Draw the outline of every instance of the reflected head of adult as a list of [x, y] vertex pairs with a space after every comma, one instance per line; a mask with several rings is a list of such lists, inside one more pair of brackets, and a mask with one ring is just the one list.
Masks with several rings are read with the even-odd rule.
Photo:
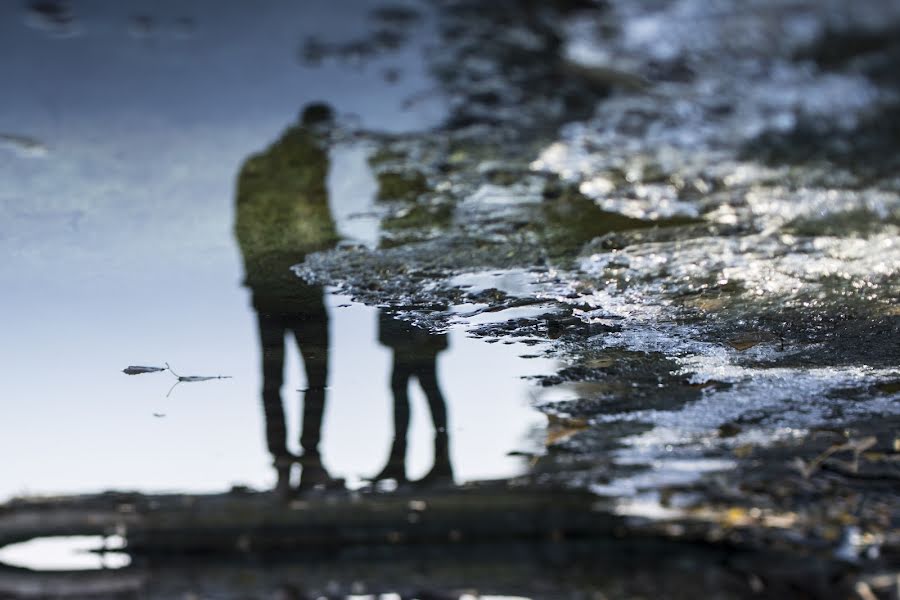
[[335, 121], [334, 111], [328, 103], [320, 102], [313, 102], [306, 105], [301, 112], [300, 122], [303, 127], [314, 129], [329, 129], [334, 125]]

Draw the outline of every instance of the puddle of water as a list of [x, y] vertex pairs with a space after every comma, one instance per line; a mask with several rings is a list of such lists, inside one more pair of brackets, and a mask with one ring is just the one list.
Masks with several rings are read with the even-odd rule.
[[130, 564], [129, 555], [117, 551], [124, 547], [124, 539], [118, 536], [61, 536], [34, 539], [0, 548], [0, 565], [30, 569], [34, 571], [76, 571], [123, 568]]
[[[785, 133], [800, 119], [832, 120], [847, 131], [880, 99], [873, 83], [854, 73], [821, 76], [792, 59], [799, 35], [776, 57], [757, 56], [770, 30], [768, 20], [723, 18], [710, 37], [693, 35], [704, 3], [608, 3], [622, 30], [610, 32], [608, 48], [569, 48], [574, 63], [652, 70], [681, 55], [696, 62], [694, 76], [662, 82], [649, 94], [612, 93], [589, 120], [572, 124], [533, 163], [527, 182], [497, 168], [490, 184], [465, 176], [455, 189], [452, 160], [408, 159], [448, 178], [422, 206], [378, 206], [368, 146], [354, 141], [350, 128], [409, 130], [438, 122], [443, 106], [419, 55], [436, 35], [428, 9], [412, 28], [371, 31], [370, 3], [351, 1], [343, 12], [325, 2], [283, 3], [250, 17], [230, 4], [205, 0], [186, 13], [181, 2], [76, 6], [29, 30], [8, 6], [0, 7], [0, 48], [15, 59], [0, 64], [0, 79], [8, 83], [0, 118], [1, 141], [13, 158], [0, 164], [0, 246], [11, 258], [0, 265], [0, 310], [11, 318], [0, 362], [17, 377], [7, 379], [8, 406], [0, 452], [19, 459], [6, 467], [0, 496], [118, 490], [206, 492], [240, 484], [259, 489], [339, 485], [353, 490], [370, 479], [453, 482], [509, 477], [529, 469], [521, 456], [551, 457], [541, 440], [545, 422], [533, 405], [581, 397], [630, 401], [628, 374], [536, 392], [522, 377], [552, 373], [559, 367], [530, 345], [485, 343], [465, 336], [468, 327], [542, 315], [549, 306], [539, 304], [477, 314], [480, 291], [572, 303], [572, 314], [597, 327], [576, 329], [600, 349], [664, 355], [675, 371], [659, 376], [656, 397], [677, 392], [663, 384], [682, 374], [697, 393], [671, 410], [616, 408], [613, 414], [566, 420], [544, 443], [585, 448], [598, 470], [620, 466], [632, 474], [592, 487], [598, 495], [627, 496], [618, 513], [631, 516], [663, 510], [653, 488], [684, 485], [738, 463], [706, 455], [744, 442], [763, 443], [830, 419], [835, 406], [867, 415], [896, 413], [896, 393], [856, 409], [830, 400], [798, 401], [842, 386], [894, 382], [897, 369], [830, 366], [820, 369], [768, 368], [773, 349], [762, 344], [741, 355], [702, 337], [712, 329], [678, 321], [690, 293], [731, 284], [742, 302], [765, 299], [775, 305], [803, 288], [829, 296], [831, 279], [855, 280], [870, 298], [883, 300], [896, 278], [896, 195], [841, 192], [819, 188], [750, 190], [718, 205], [713, 192], [767, 184], [785, 170], [743, 162], [741, 147], [763, 132]], [[342, 245], [376, 248], [390, 226], [395, 250], [432, 216], [442, 227], [469, 222], [474, 240], [489, 231], [500, 248], [514, 232], [530, 245], [544, 237], [541, 265], [601, 235], [613, 236], [586, 251], [577, 273], [533, 273], [526, 269], [465, 273], [449, 281], [473, 295], [473, 304], [451, 307], [460, 320], [445, 334], [415, 329], [388, 312], [297, 280], [288, 268], [310, 254]], [[527, 52], [506, 62], [450, 65], [450, 96], [463, 91], [519, 130], [521, 112], [551, 117], [539, 104], [505, 103], [505, 73], [531, 61]], [[10, 548], [10, 562], [43, 568], [86, 568], [70, 561], [81, 540], [42, 540]], [[650, 219], [681, 216], [704, 221], [709, 233], [682, 240], [643, 230], [622, 215]], [[229, 376], [171, 387], [172, 373], [119, 374], [124, 366], [166, 364], [183, 373]], [[341, 132], [328, 131], [321, 111], [297, 119], [298, 108], [322, 97], [333, 101]], [[771, 418], [716, 442], [711, 430], [762, 409]], [[621, 423], [642, 424], [603, 444], [577, 442]], [[510, 31], [510, 45], [532, 46], [543, 42], [526, 29]], [[592, 199], [545, 185], [553, 172]], [[461, 81], [500, 82], [496, 90], [471, 90], [451, 77], [459, 71]], [[436, 285], [427, 269], [409, 274], [413, 284]], [[583, 371], [601, 376], [611, 364], [600, 359]], [[735, 34], [723, 61], [708, 60], [716, 51]], [[319, 31], [341, 32], [339, 41], [316, 41]], [[716, 234], [732, 225], [747, 225], [751, 232]], [[23, 160], [48, 144], [47, 160]], [[561, 103], [549, 121], [571, 117]], [[561, 98], [533, 90], [551, 106]], [[493, 37], [493, 22], [476, 23]], [[627, 90], [647, 83], [635, 75]], [[472, 115], [459, 111], [460, 130]]]
[[[69, 334], [54, 344], [70, 357], [62, 364], [43, 364], [37, 353], [56, 321], [51, 319], [22, 340], [25, 353], [15, 359], [23, 368], [13, 390], [17, 396], [30, 399], [10, 410], [8, 423], [17, 423], [3, 438], [2, 451], [21, 456], [7, 471], [0, 494], [6, 497], [23, 493], [75, 492], [108, 489], [215, 491], [237, 483], [263, 488], [272, 487], [274, 475], [262, 435], [266, 429], [260, 398], [259, 351], [253, 316], [243, 304], [244, 291], [236, 286], [225, 290], [219, 285], [207, 306], [172, 312], [151, 302], [131, 302], [128, 311], [138, 316], [95, 313], [99, 307], [84, 305], [81, 325], [63, 327]], [[521, 361], [522, 346], [490, 345], [467, 337], [463, 331], [451, 331], [433, 362], [446, 404], [450, 459], [457, 482], [514, 475], [524, 468], [522, 460], [506, 456], [512, 450], [531, 450], [531, 429], [543, 426], [544, 419], [530, 407], [529, 384], [519, 378], [552, 370], [549, 359]], [[321, 439], [322, 462], [329, 472], [354, 487], [383, 468], [392, 443], [394, 402], [390, 384], [393, 355], [404, 352], [379, 343], [379, 310], [352, 303], [347, 297], [327, 295], [324, 310], [330, 326], [330, 366]], [[425, 393], [412, 377], [409, 382], [411, 410], [407, 473], [413, 480], [427, 473], [434, 459], [433, 429]], [[289, 342], [283, 368], [285, 377], [281, 387], [286, 413], [288, 449], [299, 453], [301, 389], [307, 387], [302, 371], [303, 359]], [[174, 377], [165, 372], [128, 376], [119, 372], [129, 364], [160, 364], [167, 360], [179, 373], [224, 374], [232, 379], [178, 385], [166, 398]], [[49, 447], [64, 447], [68, 450], [49, 464], [45, 456]], [[485, 364], [491, 364], [492, 378], [477, 376]], [[40, 376], [48, 368], [54, 376]]]
[[[223, 490], [236, 483], [266, 490], [279, 480], [269, 447], [299, 455], [303, 422], [320, 418], [301, 409], [310, 373], [304, 373], [304, 355], [311, 350], [329, 361], [321, 426], [316, 434], [322, 467], [354, 488], [383, 469], [390, 455], [397, 409], [409, 412], [406, 473], [411, 480], [426, 475], [440, 454], [457, 482], [514, 475], [526, 467], [521, 459], [507, 456], [510, 451], [529, 451], [544, 420], [530, 405], [529, 385], [519, 378], [554, 368], [548, 360], [518, 360], [522, 347], [488, 344], [467, 338], [463, 330], [448, 332], [425, 372], [410, 371], [407, 403], [396, 401], [390, 385], [395, 358], [407, 351], [401, 342], [379, 343], [384, 317], [378, 311], [314, 289], [316, 309], [293, 306], [301, 315], [315, 315], [319, 325], [307, 328], [270, 305], [256, 311], [240, 283], [242, 269], [232, 230], [234, 219], [248, 221], [233, 206], [242, 186], [241, 165], [270, 142], [312, 94], [334, 99], [339, 120], [358, 112], [360, 125], [383, 129], [409, 129], [435, 122], [434, 102], [405, 106], [406, 96], [431, 85], [418, 55], [431, 27], [427, 16], [391, 61], [403, 69], [402, 85], [371, 85], [367, 97], [345, 93], [348, 80], [358, 87], [379, 73], [374, 67], [349, 75], [345, 65], [328, 62], [313, 69], [296, 62], [298, 42], [322, 28], [358, 35], [369, 29], [368, 4], [360, 3], [332, 25], [327, 3], [284, 4], [248, 22], [243, 12], [212, 2], [193, 6], [187, 15], [179, 3], [155, 3], [100, 11], [88, 4], [69, 7], [83, 35], [52, 41], [23, 26], [16, 7], [3, 5], [0, 26], [12, 60], [0, 64], [0, 78], [9, 83], [3, 114], [18, 114], [15, 126], [54, 146], [49, 161], [1, 161], [0, 174], [8, 184], [0, 194], [0, 246], [7, 250], [0, 272], [6, 294], [0, 303], [3, 314], [18, 315], [0, 352], [4, 366], [19, 375], [6, 391], [20, 400], [8, 411], [0, 451], [21, 457], [4, 472], [0, 499], [22, 494], [76, 493], [112, 489], [201, 492]], [[317, 212], [343, 242], [376, 246], [380, 235], [376, 188], [365, 145], [347, 141], [332, 149], [320, 174], [328, 193]], [[259, 313], [271, 316], [264, 333], [285, 338], [281, 394], [285, 420], [270, 393], [268, 426], [260, 391], [266, 379], [260, 368]], [[140, 44], [126, 35], [136, 20], [161, 26], [190, 18], [196, 33], [171, 47]], [[160, 365], [168, 362], [178, 374], [225, 375], [231, 379], [177, 384], [169, 372], [127, 376], [120, 372], [127, 365]], [[103, 72], [86, 82], [78, 65], [103, 52]], [[284, 281], [305, 289], [286, 267], [303, 259], [295, 251], [283, 266]], [[438, 396], [444, 400], [447, 423], [430, 415]], [[45, 80], [33, 80], [33, 61], [43, 64]], [[250, 236], [269, 226], [250, 216]], [[294, 331], [322, 339], [293, 344]], [[5, 143], [28, 144], [32, 138], [8, 135]], [[184, 62], [186, 46], [207, 48]], [[247, 65], [265, 65], [249, 83]], [[429, 372], [437, 376], [438, 386], [420, 385]], [[476, 376], [486, 363], [492, 365], [492, 378]], [[255, 248], [245, 245], [245, 259], [253, 266]], [[177, 104], [159, 94], [179, 89]], [[269, 276], [251, 269], [251, 285]], [[116, 96], [115, 108], [98, 97]], [[252, 53], [227, 50], [247, 46]]]

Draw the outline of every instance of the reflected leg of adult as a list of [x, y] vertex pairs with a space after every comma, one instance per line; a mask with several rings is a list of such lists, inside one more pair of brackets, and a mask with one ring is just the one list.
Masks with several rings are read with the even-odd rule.
[[329, 363], [329, 347], [328, 343], [329, 327], [328, 315], [324, 302], [324, 290], [316, 286], [308, 286], [302, 308], [302, 314], [298, 314], [291, 327], [299, 347], [303, 362], [307, 381], [303, 396], [303, 420], [300, 444], [303, 451], [301, 462], [303, 469], [300, 484], [300, 489], [307, 489], [320, 485], [332, 486], [339, 483], [328, 475], [322, 464], [319, 448], [323, 420], [326, 403], [326, 391]]
[[426, 396], [435, 431], [434, 442], [434, 463], [432, 469], [421, 479], [416, 483], [429, 484], [453, 484], [453, 471], [449, 453], [449, 440], [446, 402], [439, 385], [436, 367], [436, 355], [429, 362], [422, 361], [416, 365], [415, 374]]
[[283, 382], [284, 344], [285, 331], [282, 320], [259, 310], [257, 314], [258, 329], [261, 347], [262, 394], [267, 446], [272, 457], [277, 476], [276, 492], [286, 492], [290, 484], [290, 474], [293, 458], [287, 449], [285, 414], [281, 397], [281, 389]]
[[376, 480], [393, 479], [399, 483], [406, 482], [406, 462], [407, 440], [410, 417], [410, 406], [408, 394], [409, 381], [412, 375], [412, 370], [409, 364], [395, 352], [391, 376], [391, 386], [393, 401], [393, 415], [394, 435], [389, 455], [385, 466], [380, 473], [372, 479]]

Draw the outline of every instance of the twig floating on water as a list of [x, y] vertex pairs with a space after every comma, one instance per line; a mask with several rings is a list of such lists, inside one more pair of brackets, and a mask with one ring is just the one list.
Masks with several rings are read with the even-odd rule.
[[229, 376], [183, 376], [179, 375], [172, 369], [168, 363], [165, 363], [167, 370], [178, 379], [172, 386], [167, 393], [166, 396], [168, 398], [177, 385], [183, 382], [198, 382], [219, 379], [229, 379], [233, 377]]
[[[219, 379], [229, 379], [233, 377], [220, 375], [214, 376], [181, 376], [174, 371], [166, 361], [165, 367], [139, 366], [129, 366], [123, 370], [124, 373], [130, 375], [168, 371], [177, 379], [169, 390], [166, 395], [167, 398], [178, 384], [184, 382], [198, 382]], [[155, 415], [153, 416], [164, 416], [166, 415]]]
[[230, 376], [180, 376], [170, 367], [168, 363], [165, 363], [166, 369], [174, 375], [178, 380], [178, 382], [195, 382], [212, 380], [217, 379], [226, 379], [233, 378]]

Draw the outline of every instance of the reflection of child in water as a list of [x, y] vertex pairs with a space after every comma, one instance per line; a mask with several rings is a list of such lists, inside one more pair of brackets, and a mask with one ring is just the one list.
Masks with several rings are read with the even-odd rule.
[[408, 391], [410, 380], [415, 377], [425, 393], [435, 430], [434, 447], [434, 465], [427, 475], [417, 482], [423, 484], [453, 483], [453, 474], [449, 455], [446, 404], [439, 387], [436, 364], [438, 353], [448, 347], [447, 335], [432, 333], [395, 318], [382, 310], [379, 315], [379, 341], [393, 350], [393, 363], [391, 379], [391, 386], [394, 402], [394, 437], [387, 465], [373, 480], [393, 479], [398, 483], [406, 482], [406, 465], [407, 437], [410, 415]]
[[267, 443], [278, 474], [277, 490], [285, 494], [290, 488], [290, 470], [296, 459], [287, 449], [285, 418], [281, 395], [286, 334], [292, 334], [302, 355], [307, 381], [303, 399], [302, 466], [300, 489], [340, 484], [329, 477], [322, 464], [319, 451], [328, 369], [328, 320], [322, 287], [306, 284], [292, 273], [291, 266], [302, 261], [307, 253], [332, 247], [338, 239], [334, 222], [329, 210], [326, 183], [329, 162], [326, 135], [332, 123], [332, 110], [324, 104], [311, 104], [305, 108], [299, 125], [290, 128], [264, 152], [248, 158], [240, 173], [237, 189], [235, 234], [243, 256], [246, 276], [245, 284], [252, 292], [252, 302], [256, 313], [262, 352], [262, 396], [265, 414]]

